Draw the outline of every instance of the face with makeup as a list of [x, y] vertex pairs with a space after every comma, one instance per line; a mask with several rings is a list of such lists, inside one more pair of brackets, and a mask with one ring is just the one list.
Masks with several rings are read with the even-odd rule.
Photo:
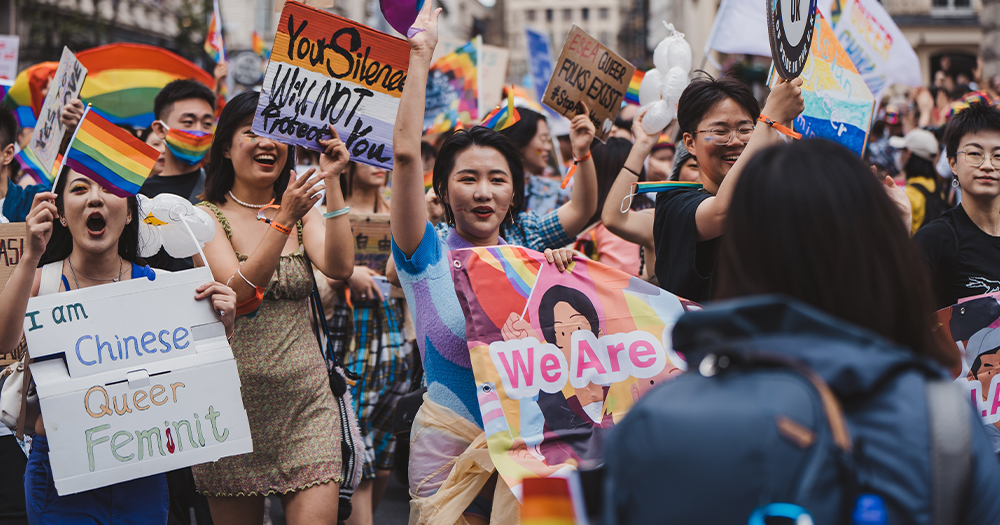
[[535, 135], [526, 147], [522, 148], [521, 153], [524, 160], [524, 168], [526, 173], [537, 175], [542, 174], [547, 166], [552, 149], [552, 144], [549, 127], [544, 119], [539, 119], [538, 121]]
[[288, 154], [288, 146], [267, 138], [260, 137], [251, 130], [252, 117], [246, 119], [230, 139], [230, 146], [224, 150], [224, 157], [231, 160], [234, 168], [236, 179], [253, 187], [271, 187], [279, 176], [287, 160]]
[[703, 183], [709, 182], [717, 188], [722, 182], [747, 145], [739, 139], [739, 133], [734, 132], [726, 145], [715, 145], [713, 134], [704, 130], [736, 130], [755, 127], [749, 112], [732, 99], [726, 98], [715, 105], [705, 114], [694, 133], [684, 132], [685, 147], [697, 158]]
[[110, 250], [117, 250], [118, 243], [126, 224], [132, 220], [127, 199], [116, 196], [106, 191], [96, 182], [82, 174], [69, 170], [65, 175], [67, 180], [62, 193], [60, 216], [72, 235], [74, 247], [93, 254], [100, 254]]
[[477, 146], [472, 146], [455, 155], [455, 166], [447, 179], [447, 193], [444, 197], [450, 206], [454, 217], [457, 234], [476, 245], [496, 245], [500, 226], [506, 218], [513, 199], [513, 181], [506, 159], [500, 152], [492, 148]]

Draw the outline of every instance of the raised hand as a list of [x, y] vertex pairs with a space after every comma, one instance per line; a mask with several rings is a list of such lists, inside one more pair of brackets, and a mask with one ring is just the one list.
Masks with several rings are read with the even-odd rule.
[[442, 9], [438, 8], [431, 11], [431, 0], [425, 0], [423, 7], [406, 35], [411, 47], [411, 51], [416, 52], [429, 58], [432, 56], [438, 39], [438, 19]]
[[581, 102], [582, 108], [582, 112], [573, 118], [570, 125], [570, 139], [572, 146], [574, 157], [581, 158], [586, 155], [590, 148], [596, 132], [595, 127], [589, 116], [589, 109], [584, 102]]
[[53, 221], [58, 219], [59, 215], [54, 203], [56, 196], [53, 192], [40, 192], [34, 196], [32, 206], [26, 218], [26, 224], [28, 243], [25, 249], [24, 256], [35, 265], [45, 251], [47, 244], [51, 237], [53, 229]]
[[320, 170], [326, 180], [335, 179], [340, 176], [350, 159], [350, 155], [346, 146], [340, 138], [333, 125], [330, 125], [331, 138], [319, 140], [319, 144], [325, 148], [323, 153], [320, 158]]
[[311, 177], [316, 173], [316, 168], [311, 168], [301, 175], [292, 170], [288, 184], [283, 194], [279, 211], [275, 219], [280, 224], [288, 228], [294, 227], [295, 223], [303, 217], [317, 204], [322, 196], [321, 192], [325, 187], [324, 179]]
[[790, 81], [783, 79], [771, 90], [762, 113], [780, 123], [789, 123], [804, 111], [804, 100], [801, 93], [802, 78], [798, 77]]
[[651, 106], [640, 110], [633, 120], [632, 131], [636, 146], [644, 146], [650, 149], [657, 141], [659, 137], [659, 134], [653, 135], [647, 134], [641, 125], [643, 120], [651, 107]]

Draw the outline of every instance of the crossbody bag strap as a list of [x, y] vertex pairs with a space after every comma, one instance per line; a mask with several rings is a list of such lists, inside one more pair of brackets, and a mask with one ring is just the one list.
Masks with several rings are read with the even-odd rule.
[[966, 498], [964, 496], [970, 481], [972, 457], [971, 452], [971, 439], [972, 425], [968, 401], [950, 381], [938, 380], [927, 381], [926, 388], [931, 444], [931, 463], [932, 525], [941, 525], [957, 523]]
[[[25, 346], [24, 365], [22, 377], [21, 404], [15, 431], [15, 436], [19, 441], [23, 441], [28, 412], [28, 394], [31, 383], [31, 377], [30, 364], [32, 360], [29, 354], [29, 349]], [[61, 282], [63, 260], [49, 263], [43, 266], [37, 296], [47, 295], [57, 293]]]

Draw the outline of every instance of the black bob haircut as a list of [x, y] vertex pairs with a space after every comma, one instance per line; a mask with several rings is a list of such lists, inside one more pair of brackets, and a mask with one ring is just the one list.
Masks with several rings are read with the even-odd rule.
[[15, 142], [18, 128], [18, 124], [13, 112], [10, 108], [5, 105], [0, 105], [0, 149], [5, 148]]
[[[139, 255], [139, 228], [140, 216], [137, 196], [130, 196], [126, 198], [131, 220], [125, 226], [119, 238], [118, 253], [122, 259], [142, 266], [146, 264]], [[68, 227], [62, 225], [59, 219], [54, 219], [51, 237], [39, 262], [39, 267], [49, 263], [66, 259], [73, 250], [73, 238]], [[64, 217], [64, 200], [65, 188], [70, 177], [70, 170], [69, 166], [63, 166], [55, 187], [52, 191], [56, 194], [55, 204], [60, 215]]]
[[518, 112], [520, 116], [520, 120], [514, 124], [499, 133], [509, 139], [519, 151], [524, 148], [527, 147], [537, 133], [538, 121], [547, 121], [546, 116], [527, 108], [518, 108]]
[[[234, 136], [239, 128], [254, 117], [260, 94], [253, 91], [245, 91], [232, 99], [227, 103], [220, 116], [210, 154], [210, 162], [206, 170], [205, 192], [203, 197], [206, 201], [218, 204], [225, 203], [227, 193], [232, 189], [235, 178], [235, 171], [231, 160], [223, 155], [230, 147]], [[274, 183], [274, 203], [279, 204], [289, 181], [291, 171], [295, 166], [295, 149], [289, 146], [285, 163]]]
[[455, 167], [456, 157], [468, 148], [475, 146], [494, 149], [506, 159], [513, 186], [513, 198], [509, 211], [511, 217], [516, 218], [524, 201], [524, 174], [521, 153], [507, 137], [491, 129], [481, 126], [475, 126], [468, 130], [458, 130], [442, 144], [433, 170], [432, 183], [434, 191], [440, 198], [445, 211], [445, 216], [449, 225], [454, 225], [454, 215], [450, 207], [447, 196], [448, 179]]
[[956, 158], [959, 145], [966, 135], [982, 132], [991, 132], [1000, 133], [1000, 111], [997, 107], [985, 104], [981, 102], [976, 102], [954, 116], [948, 124], [944, 136], [944, 141], [946, 145], [946, 155], [949, 160]]
[[200, 82], [192, 79], [179, 79], [171, 82], [164, 86], [154, 99], [154, 118], [160, 120], [164, 119], [164, 112], [175, 103], [182, 100], [197, 99], [205, 100], [214, 110], [216, 106], [216, 95], [211, 89]]
[[600, 324], [596, 309], [590, 299], [583, 293], [575, 289], [560, 285], [555, 285], [548, 289], [541, 298], [538, 309], [538, 319], [545, 341], [552, 344], [556, 342], [554, 322], [554, 307], [561, 302], [565, 302], [586, 318], [590, 325], [591, 331], [595, 336], [599, 336]]
[[761, 109], [749, 86], [736, 78], [728, 76], [717, 79], [702, 71], [702, 76], [693, 79], [683, 92], [678, 102], [677, 120], [682, 133], [692, 133], [697, 131], [697, 127], [708, 112], [719, 103], [727, 99], [733, 100], [750, 114], [752, 120], [756, 122], [760, 114]]

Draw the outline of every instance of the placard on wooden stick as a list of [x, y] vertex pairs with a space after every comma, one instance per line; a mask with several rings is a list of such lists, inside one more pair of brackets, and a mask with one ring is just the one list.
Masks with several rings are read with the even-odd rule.
[[582, 102], [588, 106], [590, 119], [596, 127], [596, 137], [604, 141], [610, 132], [634, 72], [635, 67], [574, 24], [568, 35], [547, 86], [542, 102], [564, 116], [571, 119], [582, 112]]
[[410, 46], [405, 40], [390, 36], [347, 19], [289, 0], [282, 11], [253, 124], [255, 133], [281, 142], [319, 151], [323, 150], [318, 141], [330, 137], [329, 125], [333, 125], [349, 150], [353, 161], [392, 170], [392, 133], [400, 98], [407, 75]]
[[[26, 223], [8, 223], [0, 224], [0, 291], [3, 290], [23, 256], [26, 233]], [[0, 368], [5, 367], [14, 362], [21, 359], [24, 350], [23, 342], [11, 353], [0, 353]]]
[[36, 156], [48, 174], [52, 172], [64, 135], [71, 131], [61, 122], [60, 117], [63, 106], [71, 100], [79, 97], [88, 70], [80, 63], [69, 49], [64, 46], [61, 59], [55, 74], [50, 83], [48, 91], [38, 116], [38, 121], [28, 146]]

